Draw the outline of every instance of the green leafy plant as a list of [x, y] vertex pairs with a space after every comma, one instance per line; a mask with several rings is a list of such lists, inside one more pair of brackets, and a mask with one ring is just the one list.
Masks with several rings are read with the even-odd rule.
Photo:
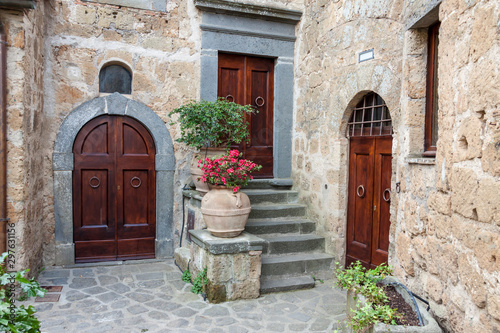
[[[249, 133], [248, 128], [248, 122], [245, 121], [245, 115], [258, 112], [252, 106], [248, 105], [243, 106], [227, 100], [223, 98], [219, 98], [216, 102], [203, 101], [197, 102], [193, 101], [178, 108], [169, 113], [170, 117], [178, 115], [177, 123], [180, 122], [181, 137], [176, 140], [198, 149], [209, 147], [228, 147], [232, 144], [238, 144], [243, 141], [248, 142]], [[175, 123], [171, 121], [171, 125]]]
[[337, 280], [335, 284], [338, 287], [350, 291], [355, 295], [362, 295], [365, 299], [364, 305], [359, 302], [356, 305], [356, 309], [351, 309], [352, 313], [348, 315], [348, 325], [356, 332], [363, 332], [367, 330], [378, 322], [395, 325], [396, 323], [395, 319], [401, 317], [396, 310], [387, 305], [388, 299], [383, 289], [376, 284], [385, 277], [392, 274], [392, 269], [383, 264], [373, 269], [366, 270], [358, 260], [348, 268], [344, 269], [337, 261], [336, 266], [336, 274]]
[[191, 274], [189, 270], [190, 269], [186, 269], [183, 273], [181, 278], [182, 280], [183, 281], [187, 283], [191, 283]]
[[201, 294], [205, 291], [205, 287], [207, 283], [207, 267], [206, 267], [201, 271], [200, 271], [193, 281], [193, 286], [191, 287], [191, 291], [196, 294]]
[[[27, 280], [26, 275], [30, 270], [26, 270], [15, 272], [7, 272], [5, 263], [0, 266], [0, 297], [0, 332], [25, 332], [30, 333], [39, 332], [40, 327], [40, 323], [35, 315], [36, 309], [31, 305], [26, 308], [22, 305], [18, 307], [15, 304], [14, 298], [15, 294], [15, 288], [19, 288], [20, 292], [21, 298], [42, 297], [47, 293], [45, 289], [41, 288], [34, 278]], [[0, 261], [3, 264], [8, 256], [8, 252], [1, 254]]]

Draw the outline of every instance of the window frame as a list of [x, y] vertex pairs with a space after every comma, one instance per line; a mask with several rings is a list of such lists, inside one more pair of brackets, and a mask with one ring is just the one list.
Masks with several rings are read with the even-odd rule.
[[[437, 79], [438, 64], [437, 59], [439, 43], [439, 34], [440, 22], [437, 22], [429, 26], [428, 33], [427, 69], [426, 99], [425, 112], [424, 146], [424, 151], [422, 155], [428, 157], [435, 157], [437, 148], [433, 143], [433, 138], [437, 142], [438, 137], [437, 133], [438, 129], [437, 119], [438, 105], [438, 77]], [[433, 134], [434, 125], [437, 131]]]

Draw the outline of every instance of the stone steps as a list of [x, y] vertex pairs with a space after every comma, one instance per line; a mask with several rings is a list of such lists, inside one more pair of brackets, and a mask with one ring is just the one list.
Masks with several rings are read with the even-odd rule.
[[297, 217], [300, 216], [304, 216], [306, 211], [306, 206], [299, 204], [269, 204], [265, 205], [252, 205], [252, 209], [249, 218], [252, 219], [275, 218]]
[[265, 293], [310, 288], [314, 287], [315, 283], [313, 276], [331, 276], [333, 257], [324, 253], [325, 245], [325, 239], [315, 234], [315, 223], [305, 217], [306, 211], [306, 206], [298, 203], [298, 192], [291, 190], [292, 184], [291, 180], [254, 180], [243, 191], [249, 196], [252, 206], [252, 210], [246, 226], [246, 231], [259, 237], [265, 241], [263, 246], [261, 276], [261, 293]]
[[315, 283], [314, 279], [310, 276], [287, 276], [285, 277], [281, 276], [276, 277], [265, 277], [261, 278], [261, 286], [260, 290], [262, 294], [285, 291], [305, 289], [309, 289], [314, 287]]
[[297, 203], [298, 199], [298, 194], [296, 191], [286, 190], [279, 190], [279, 191], [271, 189], [245, 189], [241, 191], [248, 195], [250, 200], [252, 204], [265, 204], [288, 203]]
[[332, 258], [331, 256], [324, 253], [295, 253], [297, 254], [279, 255], [268, 255], [262, 257], [262, 266], [261, 270], [263, 275], [270, 277], [271, 276], [278, 276], [285, 272], [291, 275], [301, 275], [310, 273], [313, 275], [318, 272], [327, 271], [330, 269]]
[[294, 219], [290, 218], [285, 219], [249, 219], [246, 225], [246, 230], [251, 233], [256, 235], [267, 234], [278, 234], [299, 233], [297, 234], [306, 233], [311, 233], [315, 231], [315, 223], [309, 220], [305, 219], [297, 218]]
[[285, 254], [305, 252], [313, 252], [324, 251], [325, 240], [324, 237], [318, 236], [314, 234], [302, 234], [296, 235], [276, 236], [275, 234], [269, 235], [258, 235], [266, 241], [264, 247], [263, 254]]

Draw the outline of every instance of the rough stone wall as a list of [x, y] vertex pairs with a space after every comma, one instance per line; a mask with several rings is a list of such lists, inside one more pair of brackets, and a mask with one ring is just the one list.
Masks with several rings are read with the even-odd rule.
[[[305, 4], [303, 18], [298, 29], [295, 57], [295, 84], [294, 97], [295, 101], [292, 173], [295, 187], [299, 192], [300, 201], [309, 205], [308, 214], [317, 224], [317, 231], [327, 239], [326, 250], [337, 257], [342, 262], [345, 256], [345, 246], [347, 202], [348, 154], [348, 141], [345, 134], [348, 119], [353, 108], [367, 92], [374, 91], [384, 99], [388, 106], [395, 129], [400, 117], [399, 102], [403, 35], [400, 20], [402, 1], [328, 1], [307, 0]], [[374, 48], [375, 59], [358, 63], [358, 53]], [[398, 136], [393, 143], [395, 152], [398, 148]]]
[[[147, 105], [165, 122], [173, 141], [177, 136], [178, 127], [170, 124], [168, 113], [185, 102], [199, 97], [199, 53], [200, 45], [199, 14], [191, 1], [172, 0], [167, 2], [167, 12], [159, 12], [85, 2], [64, 0], [55, 2], [49, 15], [54, 18], [47, 32], [45, 68], [45, 94], [44, 113], [47, 119], [46, 134], [46, 155], [50, 159], [57, 132], [64, 118], [75, 108], [82, 103], [99, 96], [98, 79], [100, 67], [111, 61], [118, 61], [127, 65], [132, 71], [133, 78], [131, 98]], [[177, 244], [180, 231], [182, 195], [180, 189], [188, 177], [190, 150], [183, 145], [174, 143], [177, 173], [174, 182], [174, 216], [175, 244]], [[49, 265], [54, 263], [54, 249], [53, 182], [51, 160], [44, 167], [46, 181], [44, 191], [48, 202], [45, 223], [49, 242], [44, 251], [45, 264]]]
[[16, 245], [15, 249], [16, 269], [31, 268], [34, 274], [41, 267], [44, 238], [39, 236], [43, 234], [42, 224], [44, 209], [43, 187], [44, 179], [42, 174], [38, 172], [39, 166], [43, 164], [44, 156], [41, 149], [42, 143], [41, 139], [43, 126], [42, 108], [43, 102], [43, 57], [44, 5], [42, 1], [36, 10], [25, 11], [19, 10], [1, 10], [0, 15], [6, 31], [8, 45], [7, 50], [7, 141], [7, 186], [8, 216], [11, 222], [15, 223]]
[[[294, 185], [299, 191], [301, 201], [308, 205], [310, 217], [316, 221], [318, 232], [327, 237], [327, 250], [342, 261], [345, 255], [349, 141], [345, 137], [345, 127], [353, 107], [367, 91], [375, 91], [386, 101], [393, 120], [393, 163], [389, 262], [395, 269], [395, 274], [408, 284], [412, 290], [430, 300], [432, 312], [446, 330], [456, 332], [490, 332], [500, 330], [500, 268], [499, 259], [500, 251], [500, 158], [499, 63], [498, 58], [500, 29], [498, 23], [500, 3], [493, 1], [443, 1], [438, 12], [441, 23], [438, 59], [439, 67], [439, 138], [436, 158], [422, 158], [424, 136], [427, 51], [427, 28], [409, 29], [408, 24], [440, 2], [432, 0], [410, 1], [310, 1], [305, 2], [305, 12], [299, 28], [295, 61], [295, 105], [293, 169]], [[357, 64], [357, 53], [372, 48], [375, 52], [375, 59]], [[401, 181], [401, 193], [396, 193], [395, 184]]]
[[[500, 114], [499, 110], [500, 82], [498, 53], [500, 49], [498, 18], [500, 14], [500, 3], [493, 1], [443, 1], [438, 12], [441, 23], [438, 60], [439, 138], [435, 163], [422, 164], [415, 156], [422, 151], [425, 96], [425, 72], [427, 45], [427, 29], [411, 29], [406, 32], [404, 54], [404, 81], [401, 102], [404, 125], [409, 128], [403, 140], [402, 156], [398, 156], [398, 177], [401, 181], [396, 232], [391, 240], [396, 245], [389, 261], [397, 268], [396, 273], [410, 285], [411, 289], [429, 299], [432, 311], [446, 329], [455, 332], [492, 332], [500, 330], [500, 179], [499, 147], [500, 143]], [[416, 1], [413, 6], [421, 5], [426, 1]], [[410, 14], [413, 8], [405, 8]]]

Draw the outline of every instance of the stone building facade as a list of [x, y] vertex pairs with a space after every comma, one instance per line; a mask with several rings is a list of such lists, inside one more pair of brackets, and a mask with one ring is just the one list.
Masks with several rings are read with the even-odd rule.
[[[158, 186], [164, 210], [158, 212], [166, 224], [156, 248], [157, 257], [171, 257], [182, 236], [182, 189], [189, 180], [189, 165], [192, 153], [186, 146], [176, 143], [179, 127], [171, 124], [167, 113], [191, 99], [214, 99], [213, 75], [218, 51], [275, 58], [276, 149], [281, 152], [275, 160], [275, 178], [291, 178], [319, 234], [326, 237], [326, 250], [341, 262], [346, 260], [347, 219], [349, 202], [349, 172], [350, 138], [346, 134], [351, 114], [368, 93], [374, 92], [384, 100], [392, 120], [392, 142], [389, 261], [396, 273], [414, 292], [430, 300], [431, 310], [445, 330], [456, 332], [494, 332], [500, 330], [500, 90], [499, 52], [500, 48], [500, 4], [493, 0], [332, 0], [196, 0], [138, 1], [100, 0], [55, 0], [23, 1], [25, 9], [0, 0], [0, 17], [7, 39], [7, 71], [8, 181], [7, 186], [8, 218], [16, 224], [16, 258], [18, 267], [37, 269], [74, 260], [71, 235], [71, 184], [72, 159], [63, 148], [87, 121], [117, 105], [123, 105], [123, 114], [136, 108], [142, 123], [151, 122], [149, 130], [162, 148], [157, 159]], [[429, 58], [429, 27], [440, 21], [437, 55], [437, 107], [438, 137], [435, 156], [423, 156], [424, 150]], [[104, 67], [117, 62], [132, 72], [132, 93], [125, 98], [99, 94], [99, 71]], [[101, 112], [85, 111], [89, 102], [102, 104]], [[360, 61], [360, 53], [373, 49], [373, 59]]]

